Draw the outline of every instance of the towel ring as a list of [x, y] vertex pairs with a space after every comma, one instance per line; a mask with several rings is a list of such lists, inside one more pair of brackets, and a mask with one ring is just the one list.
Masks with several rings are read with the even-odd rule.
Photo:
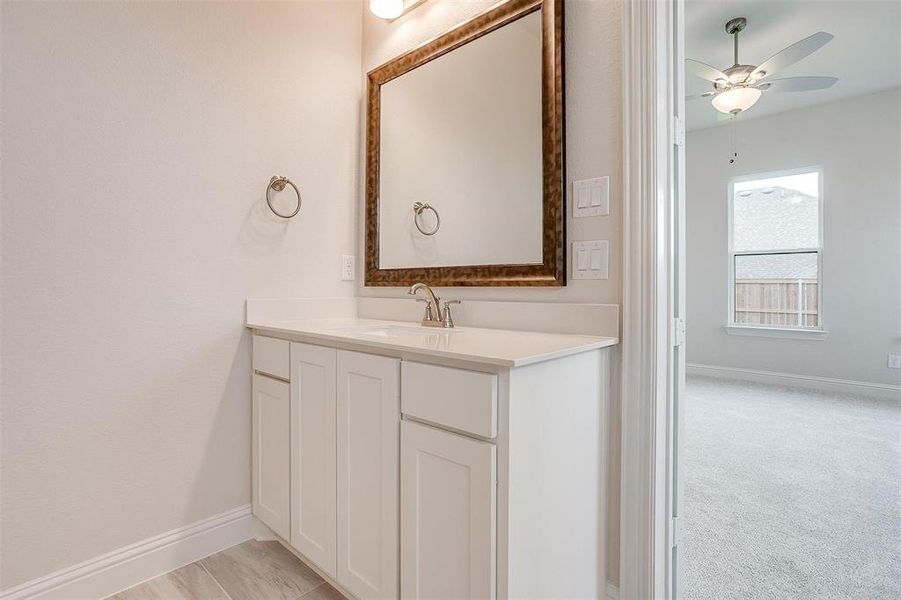
[[[278, 216], [286, 219], [291, 218], [298, 214], [302, 204], [302, 197], [296, 185], [291, 180], [286, 177], [276, 175], [271, 178], [266, 190], [266, 198], [268, 206], [273, 213]], [[270, 194], [273, 189], [280, 192], [284, 190], [286, 185], [290, 185], [294, 190], [297, 197], [297, 205], [293, 212], [289, 214], [283, 214], [278, 212], [273, 206]]]
[[[435, 235], [440, 228], [441, 224], [440, 216], [435, 208], [427, 203], [415, 202], [413, 205], [413, 222], [416, 227], [423, 235], [430, 236]], [[433, 230], [429, 231], [424, 230], [420, 225], [417, 217], [425, 210], [430, 210], [434, 213], [437, 222]]]

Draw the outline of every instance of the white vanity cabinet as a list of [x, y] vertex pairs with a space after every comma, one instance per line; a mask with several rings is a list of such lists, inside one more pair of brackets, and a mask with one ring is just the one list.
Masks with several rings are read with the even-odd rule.
[[[254, 513], [308, 560], [359, 599], [398, 598], [399, 538], [398, 510], [400, 401], [399, 396], [400, 363], [398, 359], [296, 342], [282, 341], [255, 335], [254, 447]], [[260, 369], [282, 371], [282, 353], [290, 375], [290, 383], [260, 373]]]
[[287, 538], [289, 533], [290, 514], [290, 456], [289, 447], [290, 433], [289, 429], [290, 397], [288, 383], [256, 373], [253, 378], [252, 426], [253, 449], [252, 487], [253, 491], [253, 512], [269, 527], [280, 536]]
[[338, 350], [337, 433], [337, 510], [338, 554], [337, 581], [360, 599], [398, 598], [398, 469], [400, 412], [399, 359]]
[[[353, 322], [326, 330], [266, 331], [289, 339], [254, 335], [253, 512], [275, 531], [286, 544], [355, 599], [456, 600], [569, 597], [596, 598], [605, 596], [606, 432], [609, 339], [470, 329], [435, 333], [408, 326], [378, 325], [393, 335], [409, 335], [411, 342], [371, 342], [373, 324]], [[415, 352], [413, 343], [493, 349], [501, 355], [458, 354], [445, 358], [428, 346]]]
[[336, 488], [337, 476], [336, 416], [337, 352], [331, 348], [294, 343], [290, 349], [291, 379], [291, 416], [290, 420], [291, 440], [291, 535], [287, 538], [294, 547], [332, 577], [337, 577], [337, 508]]
[[403, 421], [401, 432], [401, 589], [403, 598], [474, 598], [487, 599], [496, 597], [496, 447], [492, 444], [410, 421]]
[[604, 597], [605, 482], [607, 351], [595, 350], [491, 373], [405, 361], [402, 366], [401, 505], [401, 597], [406, 600]]
[[252, 493], [253, 511], [264, 523], [281, 536], [287, 538], [289, 534], [290, 512], [290, 428], [289, 424], [290, 400], [288, 377], [288, 341], [262, 336], [253, 336], [253, 347], [252, 420]]

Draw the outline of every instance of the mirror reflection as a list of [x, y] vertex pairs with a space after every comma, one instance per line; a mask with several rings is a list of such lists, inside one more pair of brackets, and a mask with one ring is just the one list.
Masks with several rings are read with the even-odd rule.
[[543, 259], [542, 41], [541, 36], [541, 11], [535, 11], [380, 85], [380, 119], [378, 223], [379, 269], [510, 264], [540, 264]]

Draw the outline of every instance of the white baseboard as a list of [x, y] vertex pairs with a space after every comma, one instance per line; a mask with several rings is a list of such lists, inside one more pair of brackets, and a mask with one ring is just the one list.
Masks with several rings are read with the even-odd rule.
[[698, 375], [780, 385], [788, 385], [823, 391], [870, 396], [897, 400], [901, 400], [901, 385], [895, 385], [803, 375], [748, 369], [698, 364], [686, 364], [686, 375]]
[[615, 586], [608, 581], [606, 588], [606, 595], [605, 593], [606, 600], [619, 600], [619, 590], [617, 586]]
[[81, 599], [98, 600], [250, 539], [255, 531], [250, 505], [245, 505], [111, 552], [0, 592], [0, 600], [72, 600]]

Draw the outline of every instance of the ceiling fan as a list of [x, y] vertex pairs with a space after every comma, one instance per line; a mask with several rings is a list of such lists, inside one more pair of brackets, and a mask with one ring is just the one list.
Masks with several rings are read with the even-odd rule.
[[690, 59], [684, 60], [687, 71], [713, 84], [713, 90], [704, 93], [686, 97], [686, 101], [710, 97], [715, 108], [722, 113], [735, 115], [753, 106], [759, 99], [763, 91], [792, 92], [817, 90], [829, 88], [839, 80], [834, 77], [813, 77], [809, 76], [767, 79], [772, 75], [810, 55], [834, 38], [833, 34], [825, 32], [818, 32], [791, 45], [774, 55], [758, 66], [740, 64], [738, 56], [739, 50], [738, 34], [747, 26], [747, 18], [739, 17], [729, 20], [725, 25], [725, 31], [734, 37], [734, 65], [722, 71], [702, 62]]

